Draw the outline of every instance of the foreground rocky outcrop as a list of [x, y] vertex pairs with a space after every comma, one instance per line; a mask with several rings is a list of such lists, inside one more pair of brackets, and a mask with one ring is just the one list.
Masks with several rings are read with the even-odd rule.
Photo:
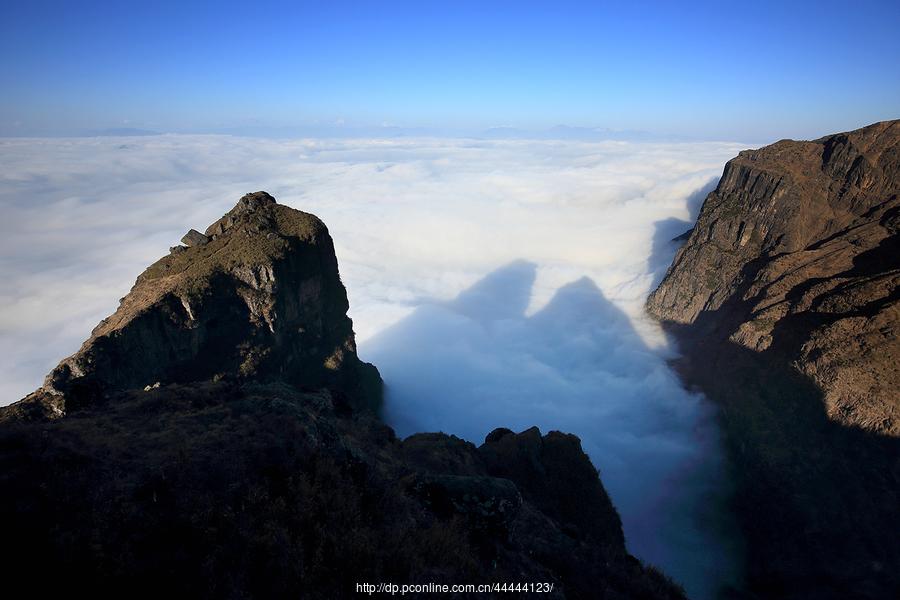
[[900, 326], [900, 121], [890, 121], [809, 142], [782, 141], [758, 150], [743, 151], [727, 164], [717, 188], [706, 198], [696, 224], [657, 290], [650, 297], [646, 308], [676, 334], [686, 357], [678, 365], [688, 381], [699, 386], [721, 406], [727, 443], [741, 483], [735, 502], [749, 540], [748, 586], [765, 598], [900, 598]]
[[[146, 269], [114, 315], [100, 324], [78, 353], [62, 362], [48, 377], [43, 389], [0, 411], [0, 570], [7, 589], [27, 589], [34, 598], [87, 593], [93, 597], [336, 598], [358, 595], [357, 584], [548, 584], [551, 598], [684, 598], [680, 590], [661, 574], [627, 554], [619, 518], [577, 437], [557, 432], [495, 430], [480, 447], [441, 433], [418, 434], [401, 441], [376, 416], [380, 380], [375, 369], [357, 359], [345, 296], [328, 232], [317, 218], [276, 204], [266, 193], [249, 194], [203, 234], [193, 231], [173, 253]], [[517, 597], [524, 594], [499, 592], [448, 597]]]

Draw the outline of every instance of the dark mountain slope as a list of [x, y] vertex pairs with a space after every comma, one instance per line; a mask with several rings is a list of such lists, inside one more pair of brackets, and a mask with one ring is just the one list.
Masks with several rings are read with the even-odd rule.
[[[560, 433], [493, 431], [481, 447], [444, 434], [418, 434], [401, 441], [375, 415], [381, 382], [374, 368], [358, 360], [332, 245], [324, 226], [315, 217], [276, 204], [266, 193], [246, 195], [233, 210], [202, 234], [184, 236], [190, 248], [178, 249], [146, 270], [115, 314], [101, 323], [79, 352], [51, 372], [44, 387], [0, 412], [0, 530], [3, 534], [0, 576], [7, 589], [27, 589], [33, 598], [89, 593], [93, 597], [287, 598], [336, 598], [358, 596], [357, 584], [548, 584], [553, 598], [684, 598], [677, 586], [627, 553], [619, 518], [577, 437]], [[516, 597], [522, 594], [498, 592], [447, 597]]]

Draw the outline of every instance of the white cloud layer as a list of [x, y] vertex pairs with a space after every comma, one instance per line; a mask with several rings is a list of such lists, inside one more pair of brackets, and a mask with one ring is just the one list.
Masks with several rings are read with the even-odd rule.
[[479, 442], [493, 427], [560, 429], [580, 435], [623, 517], [630, 549], [684, 582], [693, 598], [711, 597], [713, 586], [734, 576], [735, 553], [717, 507], [725, 485], [715, 426], [704, 400], [683, 390], [665, 362], [671, 353], [659, 328], [642, 314], [642, 303], [675, 252], [668, 240], [682, 231], [725, 161], [743, 147], [735, 144], [428, 139], [354, 140], [264, 140], [219, 136], [160, 136], [140, 138], [0, 139], [0, 240], [3, 313], [0, 317], [0, 404], [10, 403], [34, 389], [60, 358], [74, 351], [96, 323], [112, 311], [143, 268], [168, 250], [190, 226], [202, 230], [246, 192], [266, 189], [282, 203], [317, 214], [327, 223], [335, 241], [363, 358], [377, 363], [388, 385], [386, 416], [402, 436], [420, 430], [442, 430]]

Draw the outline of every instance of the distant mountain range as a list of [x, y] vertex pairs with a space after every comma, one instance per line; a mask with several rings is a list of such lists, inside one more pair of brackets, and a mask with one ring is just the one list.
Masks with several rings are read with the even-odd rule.
[[140, 136], [150, 136], [161, 135], [161, 132], [146, 129], [122, 127], [123, 128], [108, 128], [96, 130], [89, 130], [82, 133], [81, 136], [88, 137], [117, 137]]
[[[663, 134], [637, 130], [617, 130], [605, 128], [583, 127], [560, 125], [544, 129], [534, 129], [500, 126], [483, 129], [458, 129], [429, 127], [373, 126], [364, 126], [325, 124], [313, 124], [301, 126], [278, 126], [252, 125], [190, 129], [167, 132], [139, 128], [119, 127], [83, 130], [73, 133], [66, 133], [62, 137], [121, 137], [161, 135], [165, 133], [229, 135], [252, 137], [284, 139], [289, 138], [378, 138], [433, 137], [500, 140], [628, 141], [661, 142], [701, 141], [701, 138], [685, 135]], [[44, 137], [53, 135], [44, 133], [26, 134]]]

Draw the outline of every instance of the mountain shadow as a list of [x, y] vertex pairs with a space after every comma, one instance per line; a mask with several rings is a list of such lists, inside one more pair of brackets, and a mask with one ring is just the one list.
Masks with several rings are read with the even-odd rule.
[[527, 313], [538, 265], [520, 259], [493, 271], [451, 300], [427, 303], [365, 343], [363, 353], [378, 364], [386, 383], [384, 416], [402, 437], [423, 430], [440, 430], [476, 442], [499, 424], [519, 430], [536, 425], [545, 430], [571, 431], [581, 438], [621, 514], [629, 548], [639, 557], [659, 565], [684, 585], [692, 598], [714, 598], [720, 587], [737, 584], [740, 547], [723, 507], [729, 487], [713, 415], [701, 397], [686, 392], [663, 358], [645, 344], [627, 316], [607, 298], [590, 278], [583, 277], [559, 288], [547, 304], [532, 314]]
[[812, 380], [789, 366], [773, 352], [756, 352], [731, 342], [717, 344], [683, 326], [669, 325], [679, 338], [685, 356], [676, 363], [686, 382], [699, 388], [719, 406], [725, 446], [737, 476], [733, 507], [747, 541], [746, 575], [750, 597], [798, 599], [813, 596], [824, 600], [855, 599], [872, 600], [899, 596], [900, 590], [900, 539], [895, 534], [900, 528], [900, 440], [834, 422], [826, 416], [822, 391]]

